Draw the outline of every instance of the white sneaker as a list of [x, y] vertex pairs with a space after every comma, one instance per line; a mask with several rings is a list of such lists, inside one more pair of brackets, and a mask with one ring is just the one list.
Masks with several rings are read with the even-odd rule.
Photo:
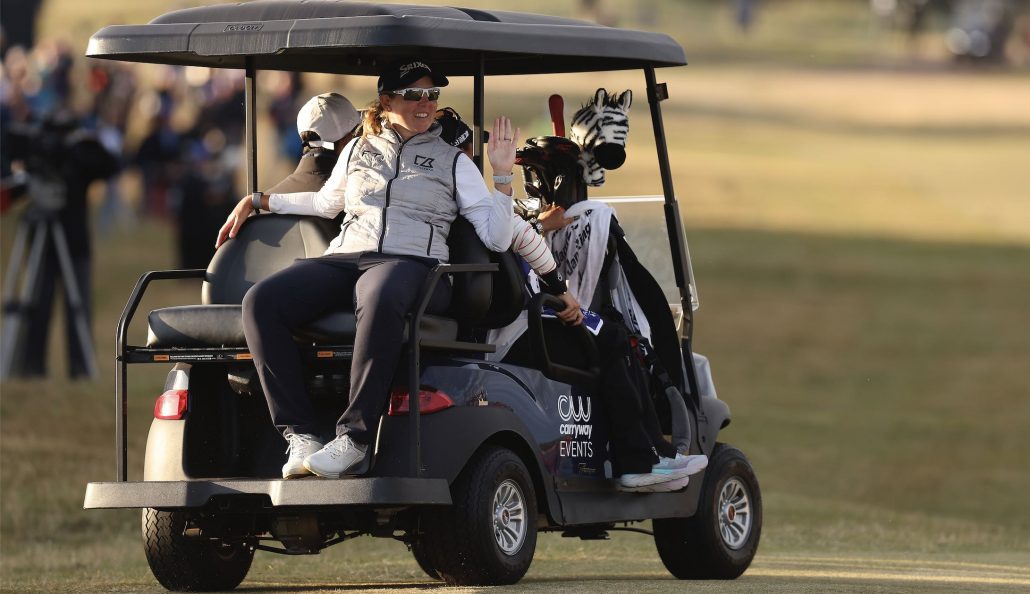
[[705, 455], [693, 455], [687, 456], [678, 453], [674, 458], [660, 457], [659, 462], [653, 466], [650, 473], [632, 474], [624, 474], [619, 479], [618, 490], [629, 492], [660, 492], [677, 490], [686, 486], [686, 482], [676, 487], [668, 483], [676, 483], [702, 470], [707, 466], [708, 460]]
[[644, 487], [649, 487], [660, 483], [664, 483], [681, 479], [687, 477], [688, 475], [685, 469], [670, 469], [657, 472], [653, 471], [648, 473], [630, 474], [624, 474], [619, 477], [619, 490], [633, 492], [649, 492], [653, 490], [643, 490]]
[[284, 479], [298, 478], [312, 474], [303, 464], [306, 458], [323, 447], [321, 440], [314, 435], [292, 433], [285, 436], [288, 443], [287, 453], [289, 457], [282, 469], [282, 475]]
[[318, 451], [308, 456], [303, 463], [304, 467], [314, 474], [324, 478], [338, 478], [345, 474], [364, 474], [368, 469], [367, 446], [362, 446], [354, 442], [347, 434], [336, 437]]
[[625, 492], [650, 493], [665, 492], [672, 492], [681, 490], [689, 484], [690, 477], [686, 476], [678, 479], [635, 487], [623, 487], [620, 483], [618, 490]]
[[652, 472], [661, 473], [670, 472], [678, 470], [686, 470], [687, 476], [695, 474], [707, 467], [708, 459], [706, 455], [685, 455], [678, 452], [674, 458], [660, 457], [659, 463], [652, 467]]

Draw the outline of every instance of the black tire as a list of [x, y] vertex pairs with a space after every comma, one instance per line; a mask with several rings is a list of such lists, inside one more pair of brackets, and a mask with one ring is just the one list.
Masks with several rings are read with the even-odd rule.
[[416, 562], [420, 568], [426, 575], [435, 580], [441, 580], [439, 574], [435, 568], [436, 566], [435, 558], [432, 550], [427, 547], [422, 541], [416, 541], [411, 544], [411, 551]]
[[[654, 537], [658, 552], [665, 567], [678, 579], [736, 579], [749, 567], [757, 551], [762, 528], [762, 502], [758, 481], [748, 460], [741, 451], [731, 446], [719, 443], [714, 449], [704, 478], [697, 510], [694, 516], [687, 518], [657, 519], [653, 521]], [[720, 497], [736, 503], [732, 511], [722, 512]], [[725, 527], [719, 520], [728, 521]]]
[[182, 535], [190, 516], [185, 512], [167, 512], [144, 508], [142, 515], [142, 533], [145, 553], [153, 574], [161, 585], [171, 591], [218, 591], [231, 590], [240, 584], [247, 574], [253, 559], [254, 549], [242, 543], [227, 545], [204, 539], [190, 539]]
[[[512, 451], [497, 447], [486, 447], [472, 459], [452, 486], [452, 506], [428, 511], [423, 516], [423, 551], [432, 553], [429, 563], [447, 584], [462, 586], [508, 585], [516, 583], [525, 575], [532, 561], [537, 539], [537, 502], [532, 480], [522, 460]], [[512, 513], [495, 513], [495, 496], [508, 502]], [[495, 518], [505, 537], [495, 537]], [[498, 541], [505, 540], [506, 551]]]

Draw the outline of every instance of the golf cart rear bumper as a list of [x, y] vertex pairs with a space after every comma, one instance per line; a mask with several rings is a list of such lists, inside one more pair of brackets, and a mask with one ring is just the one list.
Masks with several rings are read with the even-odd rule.
[[172, 481], [115, 482], [94, 482], [87, 485], [84, 503], [84, 509], [151, 508], [201, 508], [213, 499], [262, 497], [267, 507], [293, 507], [364, 506], [385, 507], [421, 505], [450, 505], [451, 500], [448, 482], [443, 479], [426, 479], [383, 477], [379, 478], [352, 478], [336, 480], [313, 479], [291, 480], [261, 480], [239, 479]]

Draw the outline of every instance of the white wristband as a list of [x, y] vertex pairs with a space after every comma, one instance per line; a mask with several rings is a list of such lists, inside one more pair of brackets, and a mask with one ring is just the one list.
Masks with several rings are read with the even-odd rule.
[[514, 178], [514, 174], [510, 172], [510, 174], [502, 176], [497, 175], [493, 175], [493, 182], [496, 184], [510, 184]]
[[252, 194], [251, 201], [251, 205], [255, 212], [260, 212], [262, 209], [262, 200], [263, 192], [257, 191]]

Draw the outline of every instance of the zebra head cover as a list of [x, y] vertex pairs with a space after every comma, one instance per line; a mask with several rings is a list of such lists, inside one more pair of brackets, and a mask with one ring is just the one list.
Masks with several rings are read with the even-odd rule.
[[581, 147], [580, 159], [584, 180], [589, 186], [602, 186], [605, 181], [605, 169], [616, 169], [625, 162], [625, 149], [628, 133], [628, 111], [632, 102], [632, 91], [627, 90], [617, 96], [608, 93], [605, 89], [599, 87], [592, 100], [583, 105], [573, 116], [569, 138]]

